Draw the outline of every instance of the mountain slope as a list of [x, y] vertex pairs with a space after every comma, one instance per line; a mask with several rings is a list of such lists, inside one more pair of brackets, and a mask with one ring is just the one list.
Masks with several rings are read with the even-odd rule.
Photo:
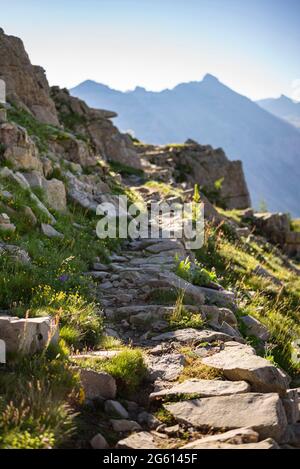
[[159, 92], [149, 92], [142, 88], [124, 93], [90, 81], [86, 81], [71, 90], [72, 95], [82, 98], [91, 106], [113, 109], [120, 114], [115, 123], [123, 130], [133, 130], [138, 138], [144, 141], [159, 144], [174, 142], [183, 142], [189, 137], [204, 144], [209, 143], [216, 147], [222, 147], [231, 159], [242, 159], [253, 202], [257, 206], [261, 200], [265, 201], [270, 210], [290, 211], [295, 217], [300, 215], [299, 203], [300, 191], [299, 183], [300, 173], [300, 134], [294, 127], [272, 115], [247, 98], [240, 95], [224, 85], [211, 75], [206, 75], [203, 81], [180, 84], [173, 89]]
[[294, 101], [286, 96], [282, 95], [278, 98], [271, 98], [258, 101], [257, 100], [257, 104], [263, 108], [276, 116], [285, 120], [296, 127], [300, 129], [300, 103]]

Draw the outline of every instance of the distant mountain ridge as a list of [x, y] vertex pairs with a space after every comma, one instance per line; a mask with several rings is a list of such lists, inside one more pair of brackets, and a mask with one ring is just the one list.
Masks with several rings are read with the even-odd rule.
[[285, 120], [296, 127], [300, 129], [300, 102], [296, 102], [284, 95], [282, 95], [278, 98], [270, 98], [257, 101], [258, 104], [264, 109], [268, 111], [276, 116]]
[[253, 203], [256, 207], [264, 199], [269, 210], [289, 212], [295, 216], [300, 216], [299, 202], [300, 198], [300, 132], [288, 123], [264, 110], [256, 103], [230, 89], [213, 76], [208, 74], [199, 82], [181, 83], [174, 88], [156, 92], [148, 91], [140, 87], [128, 92], [121, 92], [89, 80], [82, 83], [71, 90], [71, 94], [84, 100], [91, 106], [115, 110], [119, 115], [115, 122], [122, 131], [133, 130], [136, 137], [147, 143], [164, 144], [184, 141], [189, 138], [196, 140], [203, 144], [210, 144], [215, 147], [222, 147], [230, 159], [238, 159], [242, 160]]

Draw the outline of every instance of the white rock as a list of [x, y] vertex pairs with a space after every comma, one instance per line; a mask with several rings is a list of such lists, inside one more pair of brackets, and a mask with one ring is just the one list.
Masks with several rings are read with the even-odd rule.
[[33, 354], [43, 350], [51, 343], [57, 343], [58, 337], [58, 327], [56, 323], [52, 318], [47, 317], [20, 319], [15, 317], [5, 316], [0, 316], [0, 339], [5, 342], [7, 352], [21, 352], [27, 354]]

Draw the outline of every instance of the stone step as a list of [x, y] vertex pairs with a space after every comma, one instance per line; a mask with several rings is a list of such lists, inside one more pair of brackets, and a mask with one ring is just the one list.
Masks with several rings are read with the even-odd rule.
[[230, 341], [230, 343], [233, 339], [232, 337], [226, 334], [220, 332], [209, 330], [199, 330], [191, 328], [187, 328], [168, 332], [155, 336], [151, 338], [152, 341], [157, 342], [171, 341], [178, 342], [184, 344], [192, 344], [194, 345], [207, 342], [209, 343], [217, 341], [225, 342]]
[[203, 363], [209, 366], [222, 370], [226, 378], [233, 381], [240, 380], [247, 380], [251, 385], [253, 390], [259, 392], [277, 392], [283, 396], [289, 387], [290, 379], [287, 374], [264, 358], [257, 356], [254, 349], [247, 345], [238, 344], [235, 342], [231, 342], [224, 345], [224, 350], [203, 359]]
[[273, 438], [279, 443], [287, 427], [287, 421], [284, 409], [281, 401], [278, 395], [274, 393], [267, 394], [251, 393], [245, 393], [228, 396], [224, 396], [190, 400], [171, 404], [164, 404], [164, 408], [171, 413], [178, 422], [198, 428], [209, 428], [226, 430], [244, 427], [251, 427], [258, 432], [260, 438]]
[[250, 391], [250, 387], [248, 383], [244, 381], [239, 381], [233, 382], [216, 380], [190, 379], [174, 386], [172, 388], [166, 389], [150, 394], [150, 400], [153, 400], [165, 398], [179, 397], [183, 395], [196, 395], [199, 397], [203, 397], [224, 396], [228, 395], [245, 393]]

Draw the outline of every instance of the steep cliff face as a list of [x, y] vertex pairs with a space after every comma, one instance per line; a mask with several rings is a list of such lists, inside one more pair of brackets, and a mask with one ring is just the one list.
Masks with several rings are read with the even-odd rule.
[[23, 42], [17, 37], [5, 35], [3, 30], [0, 28], [0, 76], [6, 83], [7, 99], [18, 106], [30, 111], [36, 118], [42, 122], [55, 125], [59, 125], [59, 123], [55, 106], [49, 95], [49, 87], [45, 72], [41, 67], [32, 65], [24, 47]]
[[222, 149], [214, 149], [210, 146], [205, 145], [201, 145], [189, 139], [185, 144], [181, 145], [156, 146], [138, 146], [141, 155], [151, 163], [157, 164], [165, 169], [169, 169], [175, 181], [183, 183], [192, 188], [194, 184], [198, 184], [207, 195], [210, 201], [223, 204], [227, 209], [243, 209], [249, 207], [251, 203], [249, 192], [245, 179], [241, 161], [229, 161]]

